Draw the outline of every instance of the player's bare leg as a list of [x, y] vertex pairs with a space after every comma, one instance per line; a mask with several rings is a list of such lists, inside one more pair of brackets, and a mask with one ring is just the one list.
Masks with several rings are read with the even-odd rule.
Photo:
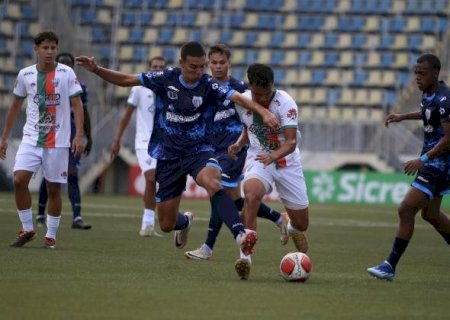
[[450, 244], [450, 220], [444, 212], [440, 211], [441, 201], [442, 203], [442, 197], [435, 197], [428, 205], [428, 206], [422, 209], [421, 214], [423, 219], [428, 222], [434, 227], [437, 232], [441, 234], [441, 235], [448, 244]]
[[286, 211], [289, 217], [288, 228], [287, 226], [289, 236], [291, 237], [295, 245], [297, 250], [300, 252], [306, 253], [309, 248], [309, 242], [307, 237], [305, 233], [309, 225], [309, 211], [308, 207], [303, 209], [295, 209], [297, 210], [286, 208]]

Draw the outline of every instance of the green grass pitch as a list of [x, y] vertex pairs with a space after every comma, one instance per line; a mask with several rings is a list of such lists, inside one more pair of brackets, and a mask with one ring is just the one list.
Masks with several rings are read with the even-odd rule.
[[[64, 209], [55, 251], [40, 248], [45, 231], [40, 228], [36, 239], [19, 249], [9, 248], [8, 244], [13, 240], [19, 228], [13, 193], [0, 193], [0, 319], [277, 319], [448, 319], [450, 295], [450, 248], [429, 225], [417, 218], [415, 234], [406, 253], [398, 266], [396, 279], [391, 283], [374, 279], [367, 274], [366, 268], [382, 262], [390, 250], [397, 223], [396, 208], [371, 206], [334, 206], [314, 205], [310, 206], [310, 256], [313, 262], [313, 274], [306, 283], [287, 283], [279, 276], [278, 269], [282, 256], [295, 248], [290, 241], [286, 247], [279, 244], [279, 231], [271, 222], [258, 220], [259, 241], [255, 249], [250, 280], [240, 281], [234, 271], [234, 262], [238, 257], [238, 249], [227, 228], [222, 229], [211, 261], [190, 261], [183, 256], [184, 251], [197, 248], [205, 238], [209, 213], [209, 202], [182, 200], [182, 209], [194, 211], [195, 217], [187, 247], [181, 251], [175, 248], [172, 234], [164, 234], [164, 238], [140, 238], [137, 233], [140, 226], [142, 199], [120, 196], [83, 196], [83, 213], [85, 220], [94, 226], [90, 231], [70, 229], [71, 213], [67, 196], [63, 196]], [[37, 197], [33, 194], [33, 207], [36, 214]], [[278, 209], [282, 209], [278, 203], [271, 203]]]

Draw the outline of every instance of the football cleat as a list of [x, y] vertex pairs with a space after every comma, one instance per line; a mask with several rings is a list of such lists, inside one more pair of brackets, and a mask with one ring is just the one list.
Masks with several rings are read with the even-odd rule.
[[72, 222], [72, 229], [78, 229], [87, 230], [91, 229], [91, 225], [87, 224], [81, 219], [77, 219]]
[[235, 268], [236, 272], [241, 280], [248, 280], [250, 272], [251, 266], [250, 260], [241, 258], [235, 261]]
[[374, 277], [375, 277], [379, 279], [390, 281], [394, 281], [393, 280], [395, 276], [395, 271], [392, 267], [390, 263], [388, 261], [384, 261], [382, 264], [367, 269], [367, 272]]
[[45, 237], [44, 242], [42, 246], [42, 248], [50, 249], [54, 249], [56, 246], [56, 240], [52, 238]]
[[209, 260], [212, 256], [212, 250], [207, 248], [205, 244], [204, 243], [201, 247], [195, 250], [185, 252], [185, 254], [186, 258], [194, 260]]
[[309, 246], [309, 242], [307, 237], [305, 233], [303, 232], [295, 232], [290, 235], [295, 246], [298, 251], [303, 253], [307, 253]]
[[282, 221], [280, 225], [279, 224], [280, 232], [280, 241], [282, 245], [286, 245], [289, 239], [288, 226], [289, 218], [287, 212], [283, 212], [282, 214], [281, 212]]
[[175, 241], [175, 245], [178, 249], [182, 249], [187, 243], [189, 231], [191, 227], [193, 220], [193, 216], [192, 212], [185, 212], [184, 215], [188, 217], [189, 222], [188, 226], [184, 229], [175, 231], [174, 239]]
[[139, 235], [143, 237], [150, 237], [154, 236], [157, 237], [161, 237], [163, 236], [156, 232], [153, 225], [150, 225], [139, 231]]
[[23, 230], [20, 230], [17, 237], [9, 246], [12, 247], [21, 247], [28, 242], [34, 239], [34, 237], [36, 233], [35, 231], [26, 231], [22, 229]]
[[253, 252], [253, 248], [255, 245], [257, 241], [257, 233], [254, 231], [246, 228], [244, 233], [241, 233], [237, 236], [236, 241], [241, 248], [242, 252], [247, 256], [252, 254]]

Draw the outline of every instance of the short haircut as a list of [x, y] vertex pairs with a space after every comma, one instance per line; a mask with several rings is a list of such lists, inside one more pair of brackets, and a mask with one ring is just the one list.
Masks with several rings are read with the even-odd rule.
[[59, 53], [56, 57], [55, 59], [58, 63], [59, 61], [62, 57], [66, 57], [70, 59], [73, 66], [75, 61], [75, 60], [73, 55], [71, 53], [65, 52], [61, 52], [63, 53]]
[[207, 56], [203, 47], [199, 42], [194, 41], [184, 44], [181, 48], [181, 50], [180, 55], [182, 60], [186, 60], [187, 56], [196, 57], [200, 57]]
[[229, 48], [229, 47], [224, 44], [217, 44], [213, 46], [212, 46], [209, 51], [208, 54], [208, 58], [210, 58], [212, 54], [218, 53], [223, 54], [227, 57], [228, 60], [230, 60], [231, 56], [231, 52]]
[[253, 85], [261, 87], [266, 88], [274, 84], [274, 75], [273, 71], [271, 67], [265, 64], [258, 63], [254, 63], [249, 66], [247, 70], [247, 75], [250, 85]]
[[45, 40], [53, 41], [57, 44], [59, 43], [59, 39], [57, 35], [54, 32], [50, 31], [45, 31], [38, 34], [34, 37], [34, 41], [35, 45], [39, 45]]
[[159, 60], [163, 61], [166, 66], [167, 64], [167, 62], [165, 58], [161, 56], [156, 56], [152, 58], [148, 61], [148, 66], [150, 67], [154, 60]]
[[428, 64], [432, 69], [440, 71], [441, 67], [441, 63], [438, 57], [432, 54], [423, 54], [425, 55], [421, 55], [417, 60], [417, 63], [420, 63], [427, 62]]

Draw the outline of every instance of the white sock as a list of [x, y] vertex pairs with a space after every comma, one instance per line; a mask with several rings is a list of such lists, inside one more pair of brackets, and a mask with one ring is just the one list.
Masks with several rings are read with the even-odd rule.
[[47, 214], [46, 224], [47, 226], [47, 232], [45, 237], [49, 238], [56, 239], [56, 235], [59, 225], [61, 217], [62, 216], [55, 217]]
[[144, 214], [143, 212], [142, 220], [141, 229], [145, 229], [148, 226], [153, 226], [155, 223], [155, 213], [153, 210], [149, 209], [144, 209]]
[[249, 261], [250, 263], [252, 262], [251, 259], [251, 255], [248, 255], [248, 256], [243, 253], [241, 249], [240, 250], [240, 257], [241, 259], [245, 259]]
[[32, 217], [32, 208], [27, 209], [23, 210], [18, 210], [18, 212], [19, 218], [22, 224], [22, 227], [24, 231], [33, 231], [34, 229]]
[[204, 244], [206, 243], [202, 244], [201, 248], [209, 254], [212, 254], [213, 250], [206, 244]]

